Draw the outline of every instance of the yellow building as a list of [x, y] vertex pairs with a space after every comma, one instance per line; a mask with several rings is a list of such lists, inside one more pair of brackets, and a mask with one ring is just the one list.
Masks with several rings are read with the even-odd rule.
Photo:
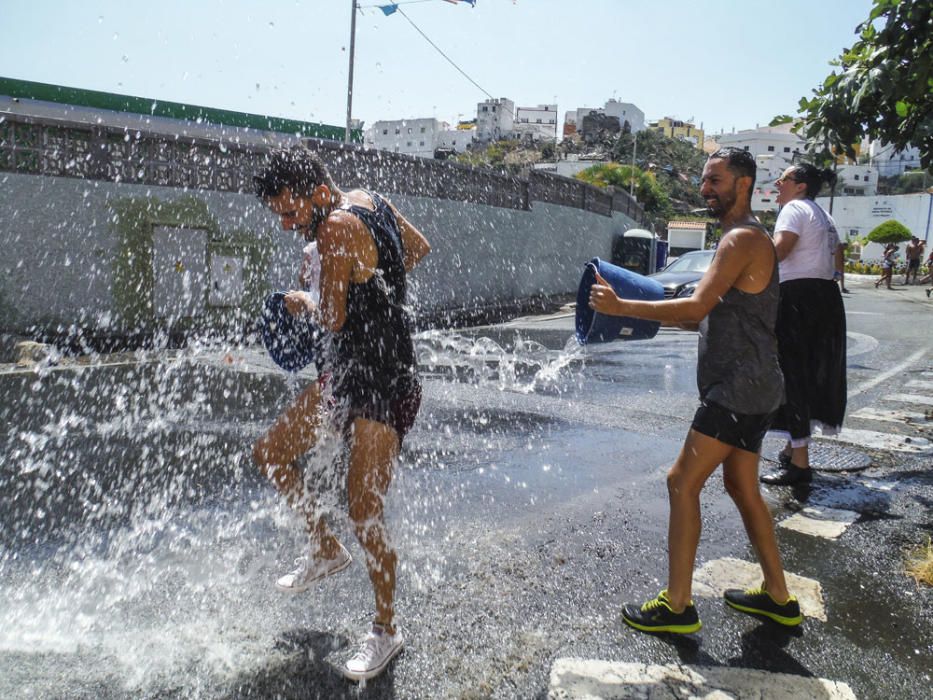
[[688, 141], [700, 150], [703, 150], [704, 144], [704, 132], [702, 128], [698, 128], [691, 123], [666, 117], [657, 121], [649, 123], [649, 128], [656, 130], [671, 138], [677, 138]]

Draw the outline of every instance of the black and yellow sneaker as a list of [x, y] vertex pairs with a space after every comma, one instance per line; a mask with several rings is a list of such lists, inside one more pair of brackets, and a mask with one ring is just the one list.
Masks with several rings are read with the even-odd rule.
[[678, 613], [673, 610], [666, 589], [661, 591], [657, 597], [639, 606], [632, 604], [624, 604], [622, 611], [622, 615], [624, 622], [638, 630], [655, 633], [689, 634], [698, 631], [703, 625], [691, 600], [683, 611]]
[[784, 604], [778, 603], [763, 587], [745, 590], [731, 589], [725, 591], [724, 596], [726, 603], [733, 608], [739, 611], [755, 615], [762, 615], [780, 624], [787, 626], [796, 626], [801, 624], [803, 619], [797, 599], [792, 595]]

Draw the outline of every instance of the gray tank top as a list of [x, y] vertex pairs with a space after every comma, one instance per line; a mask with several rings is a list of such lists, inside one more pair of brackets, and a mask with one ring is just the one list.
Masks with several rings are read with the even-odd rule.
[[[784, 398], [784, 385], [782, 372], [779, 364], [777, 340], [775, 330], [779, 298], [779, 278], [777, 257], [775, 252], [771, 279], [767, 287], [756, 295], [732, 287], [699, 325], [697, 380], [701, 400], [714, 402], [740, 414], [755, 415], [771, 413], [780, 406]], [[768, 234], [762, 228], [762, 235]]]

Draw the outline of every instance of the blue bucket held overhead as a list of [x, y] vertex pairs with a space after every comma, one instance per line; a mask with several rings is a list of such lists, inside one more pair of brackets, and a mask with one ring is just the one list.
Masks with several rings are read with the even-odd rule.
[[265, 300], [259, 323], [259, 329], [262, 341], [272, 360], [281, 368], [290, 372], [297, 372], [312, 362], [318, 347], [320, 331], [307, 317], [294, 317], [287, 310], [285, 304], [285, 292], [276, 292], [269, 295]]
[[606, 315], [594, 311], [589, 305], [590, 288], [596, 281], [596, 271], [609, 283], [620, 298], [631, 300], [656, 301], [664, 298], [664, 289], [660, 282], [602, 260], [597, 257], [585, 264], [577, 295], [575, 321], [576, 339], [581, 344], [612, 341], [620, 338], [624, 340], [637, 340], [654, 338], [661, 323], [627, 317]]

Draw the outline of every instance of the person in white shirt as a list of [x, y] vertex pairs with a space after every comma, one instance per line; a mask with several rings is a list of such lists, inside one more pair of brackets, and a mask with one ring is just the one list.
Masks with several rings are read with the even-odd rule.
[[779, 456], [781, 470], [761, 477], [762, 482], [774, 485], [790, 485], [812, 481], [808, 448], [813, 430], [818, 427], [826, 435], [837, 434], [842, 426], [846, 405], [846, 322], [843, 301], [833, 275], [842, 265], [843, 252], [833, 219], [814, 200], [824, 183], [834, 183], [835, 175], [830, 169], [821, 170], [810, 164], [800, 163], [787, 168], [776, 182], [779, 194], [776, 201], [783, 206], [775, 224], [774, 240], [779, 262], [781, 296], [776, 329], [781, 367], [785, 381], [785, 400], [772, 425], [772, 431], [788, 439]]

